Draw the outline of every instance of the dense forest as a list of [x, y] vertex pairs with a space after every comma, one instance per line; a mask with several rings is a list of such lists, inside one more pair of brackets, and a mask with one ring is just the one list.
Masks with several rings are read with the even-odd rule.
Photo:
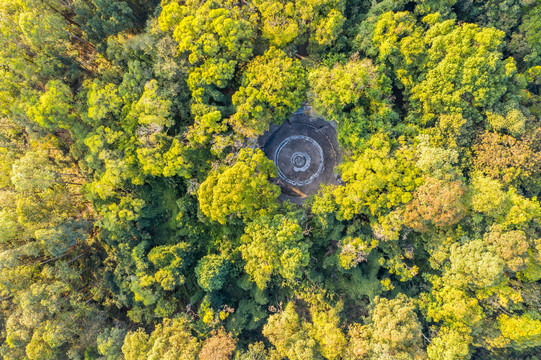
[[[136, 0], [0, 0], [0, 355], [5, 359], [201, 360], [420, 359], [538, 359], [541, 352], [541, 133], [541, 0]], [[343, 184], [324, 186], [301, 205], [279, 200], [276, 165], [252, 144], [273, 124], [280, 124], [304, 103], [336, 126], [342, 159], [336, 170]]]

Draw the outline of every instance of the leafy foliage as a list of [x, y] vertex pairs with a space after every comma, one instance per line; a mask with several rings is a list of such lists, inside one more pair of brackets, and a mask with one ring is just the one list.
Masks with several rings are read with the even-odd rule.
[[[0, 357], [7, 359], [291, 359], [535, 359], [541, 350], [541, 192], [541, 3], [537, 0], [379, 0], [246, 0], [148, 0], [2, 0], [0, 8]], [[301, 106], [335, 124], [341, 149], [337, 183], [320, 187], [318, 194], [292, 204], [281, 194], [275, 165], [257, 146], [257, 138], [272, 126], [282, 124]]]
[[278, 272], [285, 280], [294, 280], [301, 275], [301, 267], [308, 265], [308, 244], [302, 242], [303, 238], [302, 228], [296, 219], [291, 219], [283, 215], [276, 215], [273, 217], [261, 217], [257, 220], [249, 223], [242, 238], [244, 244], [240, 249], [244, 260], [246, 261], [245, 270], [257, 284], [259, 288], [264, 289], [272, 274]]
[[267, 214], [272, 211], [274, 200], [279, 196], [279, 188], [269, 182], [269, 177], [276, 177], [276, 167], [260, 150], [255, 151], [244, 148], [239, 154], [237, 160], [234, 165], [218, 173], [211, 173], [198, 190], [198, 196], [202, 212], [210, 218], [224, 224], [230, 215], [245, 219], [252, 219], [260, 215]]
[[292, 60], [283, 51], [271, 48], [263, 56], [255, 58], [249, 65], [243, 76], [242, 85], [234, 95], [232, 101], [237, 108], [235, 113], [230, 120], [236, 131], [245, 136], [252, 137], [262, 135], [268, 128], [270, 123], [280, 124], [289, 114], [293, 112], [301, 105], [306, 87], [305, 72], [298, 60]]

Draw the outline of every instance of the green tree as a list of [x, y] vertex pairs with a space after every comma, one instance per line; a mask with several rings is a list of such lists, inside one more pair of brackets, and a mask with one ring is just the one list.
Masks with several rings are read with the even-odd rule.
[[262, 56], [254, 58], [249, 64], [243, 75], [242, 85], [233, 96], [233, 103], [236, 107], [236, 111], [229, 121], [236, 131], [247, 137], [261, 136], [269, 127], [270, 123], [279, 124], [301, 105], [305, 97], [306, 83], [305, 71], [298, 60], [291, 59], [281, 50], [271, 48]]
[[[210, 115], [218, 116], [219, 106], [201, 106], [197, 104], [224, 103], [223, 97], [217, 89], [224, 89], [234, 77], [237, 66], [249, 60], [252, 54], [255, 20], [246, 7], [237, 6], [231, 2], [221, 3], [215, 0], [210, 0], [201, 4], [197, 1], [189, 1], [183, 7], [173, 2], [166, 5], [160, 17], [160, 26], [163, 31], [173, 30], [173, 35], [178, 44], [179, 52], [187, 53], [190, 63], [195, 65], [188, 77], [188, 84], [192, 92], [192, 97], [197, 103], [191, 106], [199, 128], [205, 126], [212, 133], [212, 129], [208, 126], [206, 117]], [[194, 105], [199, 110], [195, 112]]]
[[319, 351], [325, 359], [342, 359], [347, 341], [345, 336], [340, 327], [340, 317], [339, 315], [342, 310], [342, 304], [339, 304], [335, 307], [323, 302], [322, 302], [311, 305], [310, 312], [312, 323], [308, 326], [310, 336], [318, 342], [319, 346]]
[[[457, 27], [452, 20], [433, 24], [424, 39], [429, 48], [427, 52], [427, 61], [424, 65], [427, 70], [424, 80], [412, 88], [412, 99], [417, 100], [422, 108], [422, 121], [427, 122], [440, 114], [460, 114], [467, 119], [480, 119], [483, 114], [478, 109], [490, 110], [495, 108], [509, 90], [513, 90], [512, 80], [517, 68], [512, 58], [503, 59], [502, 50], [504, 32], [489, 28], [480, 28], [472, 23]], [[446, 74], [443, 82], [440, 74]]]
[[[460, 177], [461, 173], [457, 166], [459, 159], [459, 153], [456, 142], [452, 139], [448, 147], [442, 144], [438, 143], [437, 138], [424, 134], [417, 137], [418, 142], [416, 149], [417, 160], [416, 165], [424, 174], [433, 178], [449, 181], [455, 181]], [[449, 136], [449, 134], [444, 134], [448, 139], [455, 136]]]
[[432, 125], [440, 115], [459, 115], [468, 120], [465, 125], [470, 133], [474, 122], [484, 121], [487, 112], [497, 112], [506, 106], [510, 108], [516, 107], [517, 85], [514, 81], [516, 66], [512, 57], [503, 60], [504, 32], [491, 28], [482, 28], [474, 24], [456, 25], [454, 20], [442, 20], [438, 14], [430, 14], [422, 20], [429, 28], [425, 31], [417, 25], [414, 18], [407, 12], [401, 13], [385, 13], [380, 19], [374, 32], [374, 41], [379, 48], [379, 60], [388, 65], [409, 96], [412, 111], [409, 116], [411, 121], [423, 125]]
[[171, 108], [172, 104], [170, 100], [161, 97], [158, 92], [159, 89], [157, 80], [151, 80], [145, 84], [144, 91], [138, 101], [134, 103], [128, 116], [128, 118], [132, 118], [136, 120], [140, 126], [147, 126], [146, 132], [150, 132], [160, 131], [165, 127], [169, 128], [174, 125], [174, 120], [172, 119]]
[[356, 214], [365, 214], [377, 219], [385, 215], [392, 209], [407, 203], [413, 198], [413, 192], [423, 181], [419, 171], [415, 166], [413, 150], [404, 145], [395, 150], [391, 140], [385, 134], [375, 134], [369, 141], [365, 150], [340, 166], [342, 178], [346, 185], [335, 189], [334, 194], [338, 207], [340, 215], [349, 220]]
[[266, 0], [255, 0], [254, 4], [261, 14], [262, 20], [262, 28], [263, 36], [270, 41], [271, 44], [279, 47], [283, 47], [293, 42], [300, 44], [308, 40], [315, 45], [330, 45], [337, 40], [342, 31], [342, 26], [345, 20], [344, 14], [345, 6], [345, 1], [337, 0], [324, 0], [316, 2], [311, 2], [303, 0], [286, 1]]
[[426, 357], [422, 344], [421, 330], [422, 328], [415, 312], [415, 306], [412, 300], [403, 294], [399, 294], [396, 298], [389, 300], [385, 298], [376, 297], [368, 319], [365, 325], [361, 326], [357, 324], [350, 326], [350, 351], [354, 358], [379, 358], [392, 357], [398, 359], [421, 359]]
[[463, 359], [469, 359], [471, 356], [469, 345], [471, 342], [471, 336], [463, 334], [458, 331], [448, 327], [442, 326], [439, 330], [437, 336], [432, 338], [430, 343], [427, 348], [428, 359], [433, 359], [456, 360]]
[[209, 0], [204, 2], [190, 1], [182, 6], [174, 2], [165, 5], [159, 20], [161, 31], [172, 31], [174, 39], [178, 42], [178, 50], [188, 55], [189, 62], [193, 65], [189, 72], [187, 82], [192, 94], [191, 112], [195, 121], [187, 135], [192, 146], [197, 147], [205, 146], [215, 137], [215, 143], [214, 152], [219, 153], [232, 141], [222, 134], [227, 130], [226, 124], [221, 120], [232, 113], [230, 97], [224, 95], [224, 89], [228, 87], [233, 79], [238, 68], [249, 60], [253, 53], [253, 42], [255, 34], [256, 15], [250, 10], [250, 6], [239, 6], [232, 1], [220, 2], [216, 0]]
[[154, 276], [155, 281], [160, 284], [163, 289], [168, 290], [172, 290], [177, 286], [184, 283], [185, 279], [182, 273], [182, 271], [190, 261], [188, 254], [190, 249], [188, 244], [181, 242], [170, 246], [164, 245], [154, 247], [148, 254], [148, 258], [155, 266], [157, 270]]
[[63, 128], [70, 128], [74, 119], [74, 115], [72, 112], [72, 107], [73, 97], [68, 86], [60, 81], [56, 80], [52, 80], [47, 83], [45, 92], [41, 95], [37, 104], [28, 110], [28, 116], [34, 121], [41, 126], [48, 129]]
[[126, 360], [136, 360], [145, 358], [150, 360], [165, 359], [178, 359], [197, 360], [197, 355], [201, 347], [200, 342], [191, 333], [190, 323], [185, 318], [180, 317], [171, 319], [165, 319], [155, 327], [154, 331], [149, 335], [141, 328], [127, 334], [122, 347], [122, 351]]
[[519, 27], [520, 31], [524, 36], [526, 40], [528, 49], [524, 60], [528, 63], [532, 64], [539, 65], [540, 61], [541, 46], [541, 42], [538, 36], [540, 29], [539, 21], [541, 17], [541, 12], [537, 3], [535, 4], [530, 4], [530, 6], [522, 20], [522, 22]]
[[99, 292], [94, 284], [95, 276], [100, 272], [101, 266], [99, 261], [101, 250], [92, 234], [92, 226], [96, 215], [81, 195], [81, 185], [85, 182], [77, 165], [62, 151], [60, 142], [50, 136], [33, 141], [26, 132], [20, 128], [0, 160], [7, 163], [9, 169], [0, 197], [0, 222], [2, 229], [0, 244], [0, 290], [4, 331], [4, 340], [0, 351], [5, 358], [56, 359], [81, 356], [88, 349], [94, 346], [100, 330], [106, 323], [105, 314], [92, 297]]
[[229, 274], [230, 267], [230, 263], [224, 256], [211, 254], [206, 256], [199, 260], [198, 264], [195, 270], [199, 286], [205, 290], [210, 292], [211, 291], [220, 290], [226, 282]]
[[457, 17], [461, 20], [477, 24], [486, 27], [494, 27], [507, 33], [511, 33], [521, 20], [521, 16], [527, 8], [525, 5], [532, 5], [532, 2], [527, 1], [507, 0], [502, 1], [494, 0], [483, 1], [475, 0], [468, 2], [464, 2], [460, 1], [456, 3], [456, 8]]
[[273, 274], [278, 273], [286, 280], [294, 280], [301, 276], [301, 269], [307, 265], [309, 260], [308, 244], [304, 240], [302, 229], [297, 219], [281, 215], [259, 217], [248, 224], [242, 239], [243, 244], [240, 249], [244, 260], [246, 261], [245, 270], [256, 283], [260, 289], [265, 289]]
[[276, 206], [275, 201], [279, 194], [279, 187], [269, 182], [269, 177], [276, 177], [276, 169], [271, 160], [267, 159], [261, 150], [241, 149], [234, 165], [219, 172], [211, 172], [207, 178], [201, 185], [198, 191], [198, 197], [201, 211], [212, 220], [225, 224], [230, 216], [234, 216], [247, 220], [255, 218], [260, 215], [271, 213]]
[[[163, 30], [170, 30], [168, 26], [175, 25], [174, 35], [179, 44], [179, 50], [189, 52], [189, 59], [192, 64], [211, 58], [222, 58], [228, 60], [244, 61], [248, 60], [252, 53], [252, 45], [250, 40], [253, 35], [253, 25], [248, 18], [242, 18], [244, 8], [235, 6], [230, 2], [221, 3], [214, 0], [210, 0], [200, 3], [195, 1], [189, 2], [184, 6], [179, 6], [173, 2], [167, 5], [167, 9], [163, 15], [168, 17], [162, 19], [161, 25]], [[179, 20], [178, 24], [173, 24], [169, 21]], [[168, 16], [173, 16], [173, 20]]]
[[524, 349], [532, 347], [537, 347], [541, 345], [541, 321], [529, 314], [526, 314], [522, 316], [508, 316], [507, 314], [503, 314], [498, 317], [498, 324], [503, 337], [507, 340], [503, 341], [511, 342], [513, 347], [520, 349]]
[[504, 262], [489, 250], [485, 242], [481, 240], [472, 240], [463, 245], [453, 244], [450, 248], [451, 252], [449, 258], [451, 262], [450, 274], [455, 275], [447, 279], [457, 287], [469, 286], [488, 287], [499, 285], [503, 281]]
[[338, 135], [341, 145], [350, 150], [356, 150], [361, 143], [361, 139], [370, 134], [389, 128], [397, 116], [385, 100], [386, 89], [378, 84], [378, 74], [376, 68], [369, 59], [360, 60], [353, 58], [343, 65], [337, 63], [331, 68], [323, 66], [312, 70], [309, 75], [309, 83], [314, 96], [313, 104], [316, 110], [322, 114], [329, 121], [335, 121], [338, 126]]
[[[84, 60], [74, 52], [75, 46], [80, 46], [80, 50], [92, 58], [94, 50], [76, 34], [82, 35], [76, 26], [71, 23], [72, 17], [69, 10], [63, 12], [65, 5], [58, 1], [49, 1], [46, 5], [39, 0], [9, 1], [3, 2], [0, 8], [2, 35], [0, 39], [0, 59], [2, 82], [0, 89], [0, 113], [25, 126], [31, 125], [26, 116], [28, 108], [34, 108], [38, 117], [37, 121], [47, 125], [49, 120], [64, 121], [63, 115], [69, 107], [67, 103], [71, 94], [64, 84], [64, 78], [72, 80], [88, 69]], [[58, 94], [59, 103], [54, 105], [53, 94]]]
[[478, 330], [484, 315], [478, 300], [468, 295], [465, 291], [446, 285], [444, 279], [438, 278], [433, 280], [433, 288], [430, 294], [426, 294], [421, 297], [421, 309], [426, 312], [427, 319], [436, 322], [442, 321], [443, 325], [434, 340], [432, 345], [428, 349], [430, 356], [434, 355], [438, 352], [451, 359], [469, 359], [471, 352], [471, 344], [473, 340], [471, 333]]
[[532, 227], [537, 227], [537, 216], [541, 213], [541, 209], [538, 201], [519, 195], [515, 189], [511, 187], [506, 193], [499, 181], [493, 180], [478, 173], [474, 173], [471, 180], [469, 200], [472, 209], [487, 216], [489, 219], [494, 220], [507, 229], [527, 229]]
[[122, 31], [131, 29], [135, 27], [135, 18], [132, 10], [126, 1], [122, 1], [110, 2], [102, 0], [77, 0], [73, 3], [72, 8], [76, 15], [75, 20], [79, 23], [87, 38], [96, 45], [100, 45], [107, 37], [115, 35]]
[[97, 339], [97, 344], [98, 350], [101, 355], [104, 355], [107, 360], [118, 360], [123, 358], [122, 352], [122, 348], [123, 342], [127, 332], [126, 330], [119, 327], [105, 328], [100, 334]]
[[286, 357], [292, 360], [303, 360], [322, 359], [316, 349], [317, 344], [315, 340], [310, 337], [300, 317], [297, 313], [295, 304], [290, 301], [282, 312], [270, 316], [263, 329], [263, 334], [274, 346], [281, 357]]

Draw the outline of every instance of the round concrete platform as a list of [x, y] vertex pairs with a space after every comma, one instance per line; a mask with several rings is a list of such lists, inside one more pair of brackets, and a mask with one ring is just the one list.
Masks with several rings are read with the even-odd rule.
[[259, 145], [269, 159], [273, 160], [278, 169], [277, 183], [282, 188], [282, 200], [288, 199], [299, 204], [309, 195], [316, 193], [322, 183], [339, 184], [338, 179], [334, 172], [334, 168], [339, 162], [338, 146], [335, 127], [330, 123], [309, 113], [310, 107], [302, 107], [280, 126], [272, 126], [270, 130], [258, 139]]

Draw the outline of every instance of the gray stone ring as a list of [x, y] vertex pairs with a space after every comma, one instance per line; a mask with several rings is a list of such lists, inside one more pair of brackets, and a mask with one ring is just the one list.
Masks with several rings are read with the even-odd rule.
[[282, 179], [292, 185], [299, 186], [303, 186], [312, 183], [315, 179], [319, 177], [324, 168], [324, 157], [322, 148], [315, 140], [310, 137], [302, 135], [293, 135], [283, 140], [278, 146], [274, 154], [274, 161], [278, 169], [279, 175]]

